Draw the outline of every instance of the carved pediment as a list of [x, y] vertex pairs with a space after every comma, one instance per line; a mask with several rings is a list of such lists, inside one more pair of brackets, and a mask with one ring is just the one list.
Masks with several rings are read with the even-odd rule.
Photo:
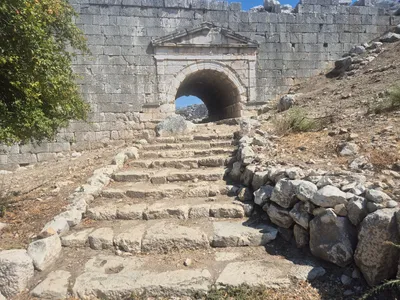
[[229, 29], [217, 26], [211, 23], [206, 22], [192, 28], [178, 31], [166, 36], [152, 40], [152, 45], [155, 47], [213, 47], [236, 48], [258, 48], [258, 43], [244, 36], [238, 34]]

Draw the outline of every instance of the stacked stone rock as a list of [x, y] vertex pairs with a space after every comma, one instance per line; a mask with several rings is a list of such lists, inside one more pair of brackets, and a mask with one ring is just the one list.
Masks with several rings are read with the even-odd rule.
[[[384, 35], [380, 38], [380, 42], [366, 43], [360, 46], [356, 46], [352, 48], [349, 52], [343, 55], [343, 58], [336, 61], [334, 70], [327, 74], [328, 77], [334, 77], [346, 75], [351, 76], [355, 75], [357, 71], [361, 68], [374, 60], [383, 50], [383, 43], [391, 43], [395, 42], [400, 41], [400, 25], [394, 28], [394, 32], [389, 32]], [[386, 66], [388, 67], [383, 67], [382, 72], [383, 70], [392, 66]]]
[[252, 148], [253, 138], [246, 136], [240, 140], [239, 152], [230, 174], [233, 179], [240, 182], [244, 187], [237, 191], [240, 199], [244, 201], [252, 200], [265, 211], [269, 218], [270, 222], [283, 229], [293, 231], [294, 238], [298, 247], [304, 247], [309, 246], [313, 255], [342, 267], [354, 264], [360, 269], [369, 285], [376, 285], [397, 275], [400, 251], [386, 242], [398, 243], [400, 239], [398, 228], [400, 224], [399, 204], [382, 191], [368, 188], [366, 178], [362, 175], [344, 171], [336, 172], [327, 172], [320, 170], [306, 170], [296, 167], [264, 167], [256, 165], [254, 152]]

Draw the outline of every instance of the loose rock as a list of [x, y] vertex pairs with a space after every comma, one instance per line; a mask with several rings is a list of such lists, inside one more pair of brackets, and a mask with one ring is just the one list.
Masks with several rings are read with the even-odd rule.
[[368, 284], [372, 286], [381, 283], [383, 280], [392, 278], [396, 275], [399, 256], [399, 250], [392, 246], [385, 243], [388, 241], [398, 244], [399, 240], [397, 225], [395, 214], [397, 210], [395, 209], [382, 209], [368, 215], [361, 223], [358, 238], [359, 240], [355, 254], [355, 261], [360, 270], [363, 274]]
[[47, 238], [35, 241], [31, 243], [28, 247], [27, 251], [28, 255], [32, 258], [34, 266], [37, 270], [42, 271], [47, 268], [56, 261], [59, 256], [61, 252], [62, 247], [60, 239], [58, 235], [54, 235]]
[[313, 255], [342, 267], [347, 265], [352, 262], [354, 250], [357, 242], [356, 230], [347, 218], [343, 217], [339, 217], [334, 213], [332, 209], [327, 209], [324, 213], [317, 215], [310, 223], [310, 248]]
[[31, 292], [32, 296], [44, 299], [66, 299], [68, 295], [69, 277], [70, 279], [71, 275], [68, 271], [59, 270], [50, 273], [45, 280], [35, 287]]
[[32, 260], [25, 250], [6, 250], [0, 252], [0, 291], [5, 297], [10, 298], [23, 291], [28, 286], [29, 282], [34, 276], [34, 268]]

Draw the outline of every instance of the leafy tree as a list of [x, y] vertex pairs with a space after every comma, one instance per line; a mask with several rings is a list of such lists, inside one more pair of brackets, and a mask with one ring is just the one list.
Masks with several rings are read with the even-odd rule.
[[76, 75], [72, 72], [71, 64], [73, 56], [79, 51], [83, 54], [89, 53], [83, 33], [72, 23], [76, 13], [66, 0], [0, 0], [0, 142], [11, 143], [32, 140], [52, 139], [59, 128], [67, 126], [70, 119], [77, 119], [84, 120], [87, 116], [89, 107], [80, 96], [76, 82]]

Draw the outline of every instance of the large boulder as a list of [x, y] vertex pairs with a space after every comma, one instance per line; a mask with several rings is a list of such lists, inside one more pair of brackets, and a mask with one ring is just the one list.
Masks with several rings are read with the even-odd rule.
[[246, 166], [242, 174], [240, 179], [241, 183], [248, 187], [250, 187], [252, 182], [253, 178], [256, 168], [256, 166], [254, 165], [250, 165]]
[[281, 98], [280, 99], [277, 105], [277, 110], [280, 112], [282, 112], [287, 110], [294, 106], [295, 102], [296, 102], [295, 99], [294, 95], [286, 95]]
[[399, 210], [395, 209], [382, 209], [368, 215], [361, 223], [358, 236], [358, 240], [359, 240], [355, 254], [355, 262], [363, 274], [368, 284], [372, 286], [378, 284], [387, 279], [393, 278], [396, 275], [399, 256], [399, 250], [393, 246], [386, 243], [388, 242], [399, 243], [399, 237], [395, 213]]
[[357, 236], [355, 228], [346, 217], [338, 217], [332, 209], [326, 209], [324, 212], [316, 216], [310, 223], [310, 248], [313, 255], [320, 258], [333, 263], [339, 266], [344, 267], [351, 263], [353, 259], [354, 250], [357, 242]]
[[309, 245], [309, 234], [307, 230], [306, 230], [302, 227], [296, 224], [294, 227], [293, 232], [297, 248], [303, 248]]
[[304, 181], [298, 181], [300, 182], [296, 185], [296, 189], [295, 192], [298, 199], [302, 201], [311, 201], [313, 198], [318, 189], [316, 185], [314, 183], [307, 181], [302, 180]]
[[349, 202], [347, 206], [348, 217], [352, 224], [356, 226], [358, 226], [368, 214], [367, 207], [367, 201], [366, 199], [362, 197], [354, 196]]
[[263, 206], [267, 203], [271, 196], [274, 189], [274, 187], [268, 185], [266, 186], [262, 186], [255, 192], [254, 193], [254, 202], [258, 205], [262, 207]]
[[28, 247], [27, 251], [28, 255], [32, 258], [34, 266], [37, 270], [42, 271], [51, 265], [57, 259], [61, 252], [62, 247], [60, 239], [58, 235], [54, 235], [47, 238], [35, 241], [31, 243]]
[[396, 42], [400, 40], [400, 34], [389, 32], [380, 38], [380, 41], [386, 43], [391, 43]]
[[289, 214], [290, 210], [281, 207], [275, 204], [266, 204], [263, 208], [267, 213], [270, 218], [271, 222], [281, 227], [285, 228], [289, 228], [293, 225], [294, 221], [293, 220]]
[[350, 56], [337, 60], [335, 63], [335, 68], [327, 74], [327, 76], [328, 78], [337, 77], [342, 75], [349, 69], [352, 64], [352, 59]]
[[190, 122], [185, 120], [185, 118], [179, 115], [171, 115], [161, 122], [156, 126], [156, 132], [157, 136], [171, 136], [185, 134], [190, 133], [193, 129], [195, 125], [194, 124]]
[[309, 227], [309, 222], [311, 218], [311, 215], [308, 213], [306, 208], [305, 207], [305, 203], [301, 202], [298, 202], [292, 209], [289, 214], [296, 223], [301, 226], [305, 229], [308, 229]]
[[366, 191], [366, 198], [369, 202], [378, 203], [384, 203], [390, 201], [391, 199], [387, 194], [381, 191], [372, 189], [370, 189]]
[[322, 188], [316, 192], [314, 196], [311, 200], [314, 204], [321, 207], [330, 208], [334, 207], [339, 204], [347, 204], [347, 200], [346, 193], [342, 192], [339, 188], [336, 187], [331, 185], [327, 185]]
[[289, 208], [293, 207], [296, 202], [298, 202], [298, 199], [296, 197], [296, 182], [298, 181], [293, 181], [285, 178], [278, 181], [271, 196], [271, 201], [275, 202], [276, 203], [280, 206], [284, 208]]
[[7, 250], [0, 252], [0, 293], [4, 295], [7, 298], [11, 298], [15, 295], [25, 290], [25, 289], [34, 275], [34, 268], [32, 260], [27, 253], [26, 250]]
[[253, 190], [257, 190], [267, 182], [268, 178], [268, 171], [263, 171], [261, 172], [255, 172], [253, 177], [252, 184]]

